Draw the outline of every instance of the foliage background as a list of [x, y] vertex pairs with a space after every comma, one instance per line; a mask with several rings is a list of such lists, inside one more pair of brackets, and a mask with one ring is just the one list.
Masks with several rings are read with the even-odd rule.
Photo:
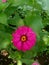
[[[46, 47], [49, 47], [49, 0], [7, 0], [7, 2], [3, 3], [2, 0], [0, 0], [0, 50], [4, 49], [8, 51], [9, 52], [9, 56], [13, 59], [18, 60], [16, 59], [21, 59], [21, 61], [29, 65], [34, 61], [34, 60], [30, 58], [35, 58], [33, 57], [37, 56], [38, 53], [41, 53], [42, 55], [43, 51], [47, 50], [47, 54], [49, 54], [49, 48]], [[28, 51], [24, 53], [15, 49], [16, 48], [12, 45], [11, 41], [12, 37], [11, 35], [14, 30], [17, 29], [18, 26], [22, 26], [23, 25], [29, 26], [36, 32], [37, 36], [37, 41], [36, 46], [29, 51]], [[15, 50], [17, 51], [12, 51]]]

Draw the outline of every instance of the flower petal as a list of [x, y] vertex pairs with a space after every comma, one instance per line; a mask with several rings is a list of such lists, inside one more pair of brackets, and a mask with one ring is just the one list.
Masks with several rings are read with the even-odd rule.
[[18, 28], [16, 32], [17, 33], [21, 35], [25, 35], [27, 32], [27, 28], [28, 27], [22, 26]]
[[[20, 27], [16, 30], [14, 30], [16, 31], [12, 34], [13, 38], [12, 40], [14, 45], [18, 50], [25, 51], [29, 50], [35, 45], [36, 41], [36, 35], [34, 31], [32, 31], [32, 29], [26, 26], [22, 26]], [[27, 36], [27, 40], [24, 42], [23, 43], [20, 39], [22, 35], [26, 35]]]
[[8, 0], [2, 0], [2, 2], [6, 2]]
[[24, 43], [22, 47], [22, 51], [26, 52], [24, 51], [29, 50], [29, 45], [28, 47], [27, 43]]
[[35, 45], [34, 41], [27, 41], [27, 45], [28, 45], [30, 49], [34, 46], [35, 46]]
[[21, 50], [22, 43], [21, 42], [17, 42], [15, 45], [18, 50]]
[[32, 41], [36, 41], [36, 35], [32, 33], [29, 33], [27, 34], [28, 40]]

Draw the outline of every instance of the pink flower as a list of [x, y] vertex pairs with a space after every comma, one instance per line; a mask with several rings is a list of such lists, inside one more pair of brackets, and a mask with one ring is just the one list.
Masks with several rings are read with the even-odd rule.
[[40, 65], [36, 60], [32, 65]]
[[30, 28], [26, 26], [22, 26], [20, 27], [16, 30], [15, 31], [12, 35], [13, 37], [12, 41], [14, 46], [19, 50], [23, 51], [24, 52], [31, 49], [35, 44], [36, 42], [36, 35], [34, 31]]
[[8, 0], [2, 0], [2, 2], [6, 2]]

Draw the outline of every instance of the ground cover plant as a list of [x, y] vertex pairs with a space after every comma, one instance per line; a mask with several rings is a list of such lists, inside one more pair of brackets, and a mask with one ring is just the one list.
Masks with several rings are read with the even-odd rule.
[[49, 65], [49, 0], [0, 0], [0, 65]]

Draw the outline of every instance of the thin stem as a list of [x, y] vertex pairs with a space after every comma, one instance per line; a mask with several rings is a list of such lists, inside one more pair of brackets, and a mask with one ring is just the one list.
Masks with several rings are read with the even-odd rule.
[[22, 65], [22, 63], [19, 59], [17, 62], [17, 65]]

